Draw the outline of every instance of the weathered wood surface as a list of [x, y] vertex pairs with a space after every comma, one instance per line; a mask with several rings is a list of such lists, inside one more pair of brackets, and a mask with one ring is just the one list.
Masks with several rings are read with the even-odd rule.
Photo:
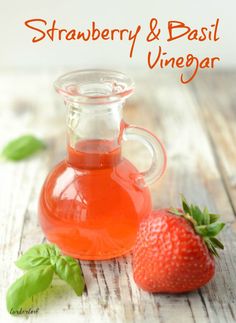
[[[37, 204], [40, 188], [50, 168], [65, 155], [64, 122], [64, 111], [63, 104], [52, 89], [52, 82], [58, 73], [42, 73], [33, 74], [13, 73], [2, 73], [0, 77], [0, 141], [1, 147], [10, 139], [27, 132], [32, 132], [44, 138], [48, 144], [48, 149], [28, 160], [17, 163], [5, 162], [0, 164], [0, 273], [1, 295], [0, 322], [66, 322], [110, 322], [203, 323], [208, 322], [215, 323], [236, 322], [236, 225], [235, 221], [236, 199], [236, 93], [235, 89], [236, 73], [226, 73], [204, 74], [189, 85], [180, 85], [176, 75], [151, 73], [145, 76], [136, 75], [137, 90], [135, 95], [128, 102], [125, 109], [125, 117], [127, 121], [144, 126], [155, 132], [163, 141], [168, 151], [168, 169], [164, 178], [158, 183], [152, 186], [153, 202], [155, 208], [179, 204], [179, 193], [183, 192], [187, 198], [202, 205], [206, 205], [213, 211], [223, 214], [228, 226], [221, 235], [225, 245], [225, 250], [217, 264], [217, 271], [214, 279], [205, 287], [195, 292], [183, 295], [153, 295], [138, 289], [133, 280], [130, 255], [111, 261], [80, 261], [88, 289], [80, 299], [62, 282], [55, 279], [51, 288], [41, 297], [34, 297], [34, 308], [39, 307], [39, 313], [26, 316], [11, 317], [5, 310], [5, 296], [7, 287], [20, 275], [20, 271], [14, 266], [14, 262], [20, 254], [36, 243], [40, 243], [45, 240], [37, 221]], [[141, 168], [145, 168], [144, 159], [145, 153], [139, 146], [127, 144], [124, 150], [127, 156]]]

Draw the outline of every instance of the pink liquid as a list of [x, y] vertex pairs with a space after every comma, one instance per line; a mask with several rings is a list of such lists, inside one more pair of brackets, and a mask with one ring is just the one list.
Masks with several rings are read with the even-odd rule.
[[89, 140], [79, 142], [75, 149], [68, 147], [68, 160], [60, 163], [54, 168], [48, 176], [42, 189], [39, 207], [40, 221], [44, 232], [48, 240], [57, 244], [64, 253], [80, 259], [107, 259], [123, 255], [131, 249], [135, 242], [137, 229], [141, 218], [147, 215], [151, 209], [151, 200], [148, 188], [139, 188], [135, 183], [135, 178], [140, 175], [134, 166], [127, 160], [121, 157], [120, 147], [114, 147], [114, 142], [99, 140]]

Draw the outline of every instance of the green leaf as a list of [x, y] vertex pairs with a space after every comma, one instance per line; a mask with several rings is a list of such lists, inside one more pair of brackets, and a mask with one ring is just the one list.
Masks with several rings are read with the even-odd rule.
[[35, 246], [31, 248], [26, 252], [15, 262], [16, 266], [24, 270], [29, 270], [37, 267], [43, 265], [49, 265], [51, 264], [50, 257], [56, 256], [60, 255], [60, 251], [55, 245], [51, 244], [41, 244]]
[[182, 216], [183, 216], [183, 212], [180, 212], [178, 209], [174, 208], [170, 207], [172, 208], [169, 208], [168, 212], [175, 215]]
[[45, 144], [39, 139], [32, 135], [25, 135], [11, 141], [6, 145], [2, 151], [2, 157], [6, 158], [7, 159], [16, 161], [24, 159], [32, 155], [45, 147]]
[[182, 206], [183, 209], [185, 213], [190, 213], [190, 209], [186, 200], [183, 194], [181, 194]]
[[220, 217], [220, 215], [211, 213], [209, 214], [210, 218], [210, 223], [213, 223], [217, 221]]
[[224, 245], [217, 239], [215, 237], [211, 237], [210, 239], [212, 243], [213, 243], [216, 248], [224, 249]]
[[31, 248], [26, 252], [17, 260], [16, 265], [20, 268], [27, 271], [24, 275], [13, 283], [8, 290], [7, 295], [7, 308], [11, 315], [11, 311], [17, 311], [21, 305], [34, 295], [48, 288], [52, 280], [54, 272], [63, 280], [65, 281], [73, 288], [77, 295], [81, 295], [84, 289], [85, 285], [81, 269], [76, 260], [68, 256], [63, 256], [58, 248], [52, 244], [40, 244], [42, 245], [37, 245]]
[[209, 238], [205, 237], [204, 240], [210, 252], [215, 256], [219, 256], [217, 251], [214, 245], [211, 240], [211, 238]]
[[203, 236], [212, 237], [216, 236], [223, 228], [226, 225], [223, 223], [211, 223], [213, 224], [205, 225], [198, 226], [195, 228], [198, 233]]
[[183, 195], [181, 195], [182, 202], [182, 206], [185, 212], [181, 214], [180, 212], [173, 208], [170, 209], [170, 213], [176, 214], [181, 216], [186, 219], [186, 221], [190, 222], [194, 229], [196, 233], [202, 237], [210, 252], [218, 257], [217, 248], [223, 249], [223, 244], [217, 239], [214, 237], [224, 228], [225, 224], [223, 223], [218, 223], [217, 221], [221, 215], [210, 213], [206, 207], [202, 211], [197, 205], [189, 204]]
[[203, 210], [202, 215], [203, 213], [203, 224], [207, 224], [206, 225], [210, 224], [210, 218], [209, 213], [207, 208], [205, 207]]
[[12, 310], [18, 310], [22, 304], [28, 299], [34, 295], [47, 289], [51, 283], [53, 276], [54, 271], [52, 265], [47, 266], [41, 266], [31, 270], [27, 272], [21, 277], [14, 282], [10, 287], [7, 292], [7, 308], [10, 314]]
[[222, 243], [217, 239], [213, 237], [207, 238], [209, 237], [205, 237], [204, 240], [207, 245], [208, 248], [214, 255], [219, 257], [219, 255], [217, 251], [217, 248], [224, 249], [224, 247]]
[[218, 235], [219, 232], [224, 228], [225, 224], [226, 223], [213, 223], [207, 226], [208, 235], [209, 237], [213, 237], [217, 235]]
[[79, 265], [76, 260], [68, 256], [62, 256], [57, 259], [57, 260], [55, 264], [55, 271], [58, 276], [63, 280], [67, 282], [74, 290], [77, 295], [80, 296], [83, 292], [85, 285], [81, 269]]
[[190, 214], [194, 219], [197, 223], [199, 225], [201, 225], [203, 222], [203, 215], [199, 207], [194, 205], [191, 205], [190, 210]]
[[200, 225], [202, 226], [197, 226], [195, 227], [195, 231], [200, 235], [204, 237], [207, 236], [207, 232], [206, 225]]

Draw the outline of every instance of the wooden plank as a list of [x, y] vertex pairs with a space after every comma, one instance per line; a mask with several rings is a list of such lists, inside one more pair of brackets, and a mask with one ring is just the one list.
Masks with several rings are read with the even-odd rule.
[[201, 76], [201, 81], [198, 80], [192, 84], [196, 94], [196, 101], [199, 106], [199, 109], [202, 113], [202, 119], [208, 130], [208, 133], [218, 166], [222, 174], [222, 178], [232, 206], [236, 215], [236, 151], [235, 147], [236, 137], [236, 126], [235, 122], [236, 116], [236, 93], [235, 89], [236, 73], [228, 73], [216, 72], [214, 78], [207, 73]]

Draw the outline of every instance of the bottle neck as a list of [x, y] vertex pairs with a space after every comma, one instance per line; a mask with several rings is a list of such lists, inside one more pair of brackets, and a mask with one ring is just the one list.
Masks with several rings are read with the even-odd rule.
[[120, 159], [120, 135], [122, 127], [122, 112], [123, 102], [119, 101], [111, 104], [101, 105], [81, 105], [77, 106], [71, 103], [67, 103], [67, 139], [68, 161], [73, 166], [81, 168], [100, 168], [109, 167], [117, 163]]

